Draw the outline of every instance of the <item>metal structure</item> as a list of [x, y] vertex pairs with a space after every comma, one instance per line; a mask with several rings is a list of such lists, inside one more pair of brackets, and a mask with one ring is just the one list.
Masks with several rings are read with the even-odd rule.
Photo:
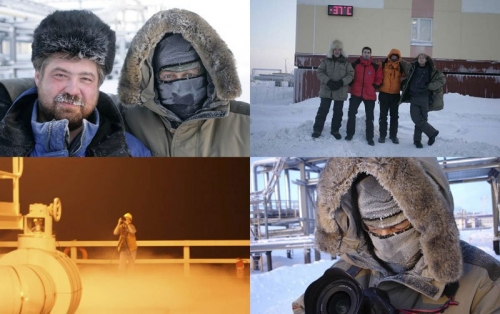
[[[251, 183], [253, 190], [250, 195], [250, 219], [252, 235], [250, 246], [255, 262], [259, 260], [261, 253], [267, 253], [268, 269], [272, 267], [270, 262], [272, 250], [280, 249], [305, 248], [305, 262], [311, 261], [308, 255], [312, 247], [310, 238], [313, 234], [315, 228], [316, 202], [318, 178], [328, 158], [271, 158], [257, 161], [252, 164], [251, 169], [253, 176]], [[498, 176], [500, 169], [500, 157], [491, 157], [489, 158], [439, 158], [439, 162], [450, 184], [474, 182], [484, 182], [491, 185], [493, 224], [493, 247], [496, 253], [500, 256], [499, 245], [500, 236], [499, 225], [499, 204], [500, 200]], [[297, 187], [297, 200], [292, 200], [292, 185]]]
[[[310, 255], [313, 241], [311, 237], [315, 228], [315, 213], [316, 187], [319, 174], [323, 168], [327, 158], [301, 158], [291, 157], [289, 158], [275, 158], [258, 161], [252, 164], [253, 179], [251, 183], [254, 192], [251, 193], [250, 202], [251, 207], [250, 216], [252, 238], [251, 251], [255, 269], [257, 269], [262, 253], [266, 253], [268, 270], [272, 269], [271, 248], [280, 249], [304, 248], [304, 261], [307, 263], [311, 261]], [[292, 200], [292, 185], [296, 185], [298, 200]], [[315, 260], [319, 260], [319, 252], [315, 250]]]
[[23, 171], [23, 158], [13, 158], [12, 172], [0, 171], [0, 179], [13, 180], [13, 202], [0, 202], [0, 229], [24, 230], [23, 234], [18, 234], [17, 249], [4, 255], [0, 259], [0, 276], [2, 280], [0, 284], [0, 301], [3, 313], [74, 313], [80, 304], [82, 289], [80, 276], [76, 265], [64, 254], [56, 249], [56, 242], [55, 237], [52, 233], [52, 220], [58, 221], [61, 217], [62, 208], [60, 200], [56, 197], [51, 205], [37, 204], [31, 204], [27, 215], [21, 215], [19, 208], [19, 181]]
[[445, 158], [439, 162], [443, 169], [447, 177], [450, 184], [468, 183], [475, 182], [484, 182], [489, 184], [491, 189], [493, 223], [493, 248], [496, 254], [500, 256], [500, 233], [499, 229], [500, 195], [500, 185], [498, 179], [500, 168], [500, 157], [491, 157], [489, 158], [467, 158], [449, 159]]
[[[290, 157], [261, 160], [256, 162], [252, 166], [253, 180], [251, 184], [254, 190], [251, 194], [250, 202], [251, 208], [251, 222], [255, 240], [286, 236], [306, 236], [312, 234], [315, 228], [314, 219], [315, 212], [316, 186], [319, 175], [327, 158], [304, 158]], [[292, 200], [292, 188], [294, 184], [297, 189], [298, 200]]]
[[116, 33], [116, 51], [115, 64], [109, 78], [118, 77], [130, 43], [135, 34], [151, 15], [168, 7], [160, 1], [144, 4], [137, 0], [126, 0], [122, 1], [110, 0], [91, 1], [73, 0], [0, 0], [0, 78], [33, 77], [34, 71], [31, 61], [31, 46], [34, 30], [44, 17], [56, 10], [84, 9], [92, 11], [113, 29]]

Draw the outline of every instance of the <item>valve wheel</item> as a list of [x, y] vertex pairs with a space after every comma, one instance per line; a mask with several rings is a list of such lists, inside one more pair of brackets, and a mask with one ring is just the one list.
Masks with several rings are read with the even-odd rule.
[[50, 213], [53, 217], [55, 221], [59, 221], [61, 217], [62, 207], [60, 199], [56, 197], [51, 205], [51, 208]]

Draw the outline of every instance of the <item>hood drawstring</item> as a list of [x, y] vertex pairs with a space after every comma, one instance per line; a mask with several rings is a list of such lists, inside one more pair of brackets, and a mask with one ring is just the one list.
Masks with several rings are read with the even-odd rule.
[[459, 287], [459, 283], [457, 282], [452, 282], [454, 283], [447, 284], [443, 292], [443, 295], [447, 295], [448, 299], [441, 307], [434, 309], [429, 310], [417, 309], [412, 309], [408, 310], [404, 309], [399, 309], [398, 308], [397, 313], [403, 314], [407, 314], [430, 313], [443, 313], [450, 306], [455, 305], [453, 306], [458, 306], [459, 302], [455, 301], [454, 298], [457, 291]]

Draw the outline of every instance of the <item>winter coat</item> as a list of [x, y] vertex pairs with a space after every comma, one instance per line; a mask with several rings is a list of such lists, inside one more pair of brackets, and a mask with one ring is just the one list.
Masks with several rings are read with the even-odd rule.
[[[317, 75], [321, 83], [320, 87], [319, 96], [321, 98], [329, 98], [338, 101], [343, 101], [347, 100], [348, 86], [351, 83], [354, 76], [354, 70], [351, 65], [347, 60], [347, 56], [342, 48], [340, 58], [334, 58], [332, 55], [332, 49], [334, 49], [336, 44], [343, 44], [339, 41], [332, 41], [326, 59], [322, 60], [317, 70]], [[330, 80], [337, 81], [342, 79], [343, 85], [341, 88], [334, 91], [329, 88], [327, 84]]]
[[[33, 79], [9, 79], [0, 81], [0, 156], [29, 156], [34, 150], [36, 145], [31, 120], [34, 105], [38, 95]], [[126, 134], [122, 119], [118, 110], [109, 96], [104, 93], [100, 92], [96, 109], [99, 115], [99, 123], [97, 131], [88, 145], [84, 154], [86, 156], [104, 157], [109, 156], [150, 156], [149, 150], [135, 137]], [[61, 151], [57, 155], [62, 156], [68, 155]], [[52, 152], [45, 154], [53, 156]], [[13, 104], [10, 99], [15, 99]]]
[[381, 68], [379, 64], [374, 63], [371, 58], [367, 60], [360, 58], [352, 64], [354, 71], [354, 79], [351, 86], [351, 94], [355, 96], [359, 97], [365, 100], [376, 100], [376, 88], [372, 85], [374, 84], [378, 86], [382, 83], [383, 77], [383, 73]]
[[[142, 141], [151, 151], [154, 156], [187, 157], [250, 156], [250, 104], [233, 100], [242, 93], [233, 55], [225, 43], [208, 23], [196, 14], [185, 10], [173, 9], [159, 12], [152, 16], [138, 32], [132, 41], [122, 69], [118, 90], [122, 115], [128, 130]], [[174, 114], [155, 101], [154, 72], [152, 66], [152, 58], [157, 44], [167, 33], [180, 33], [196, 50], [207, 72], [208, 87], [207, 94], [213, 100], [205, 105], [202, 111], [187, 119], [174, 129], [169, 119]]]
[[[431, 68], [431, 72], [430, 81], [427, 88], [431, 91], [429, 102], [430, 102], [429, 111], [436, 111], [444, 109], [443, 92], [443, 87], [446, 82], [446, 78], [444, 74], [436, 68], [433, 61], [431, 57], [427, 56], [427, 61]], [[409, 85], [416, 67], [418, 66], [418, 60], [416, 59], [411, 63], [401, 60], [401, 64], [405, 73], [406, 78], [402, 84], [402, 95], [401, 93], [400, 103], [407, 102], [411, 101], [409, 90]]]
[[[483, 251], [460, 240], [453, 214], [453, 200], [446, 177], [435, 158], [333, 158], [328, 161], [320, 177], [318, 186], [316, 244], [318, 248], [331, 254], [340, 254], [341, 260], [333, 266], [346, 270], [353, 265], [361, 269], [355, 278], [363, 288], [374, 287], [387, 291], [392, 305], [397, 309], [437, 309], [449, 299], [446, 295], [454, 283], [458, 281], [458, 290], [454, 293], [454, 300], [460, 302], [458, 306], [452, 305], [444, 312], [448, 314], [475, 313], [500, 313], [500, 262]], [[397, 274], [387, 270], [375, 257], [372, 244], [367, 232], [363, 229], [356, 198], [356, 189], [354, 185], [360, 174], [368, 174], [376, 177], [381, 185], [391, 193], [403, 212], [420, 236], [422, 256], [413, 269]], [[294, 304], [294, 313], [304, 313], [304, 300], [301, 296]]]
[[[378, 91], [390, 94], [400, 94], [401, 86], [401, 78], [402, 66], [400, 65], [401, 55], [400, 51], [397, 49], [392, 49], [389, 53], [387, 58], [382, 62], [383, 76], [383, 80], [381, 85]], [[389, 57], [394, 54], [395, 54], [399, 57], [397, 61], [393, 62]]]

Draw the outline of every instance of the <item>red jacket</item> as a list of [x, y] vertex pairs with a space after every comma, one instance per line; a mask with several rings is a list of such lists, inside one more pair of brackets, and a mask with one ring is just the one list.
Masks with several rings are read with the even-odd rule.
[[383, 80], [383, 74], [382, 67], [378, 64], [373, 63], [371, 57], [368, 61], [361, 58], [352, 63], [355, 72], [353, 82], [351, 86], [351, 94], [355, 96], [360, 97], [365, 100], [376, 100], [376, 92], [375, 88], [373, 84], [380, 86]]

